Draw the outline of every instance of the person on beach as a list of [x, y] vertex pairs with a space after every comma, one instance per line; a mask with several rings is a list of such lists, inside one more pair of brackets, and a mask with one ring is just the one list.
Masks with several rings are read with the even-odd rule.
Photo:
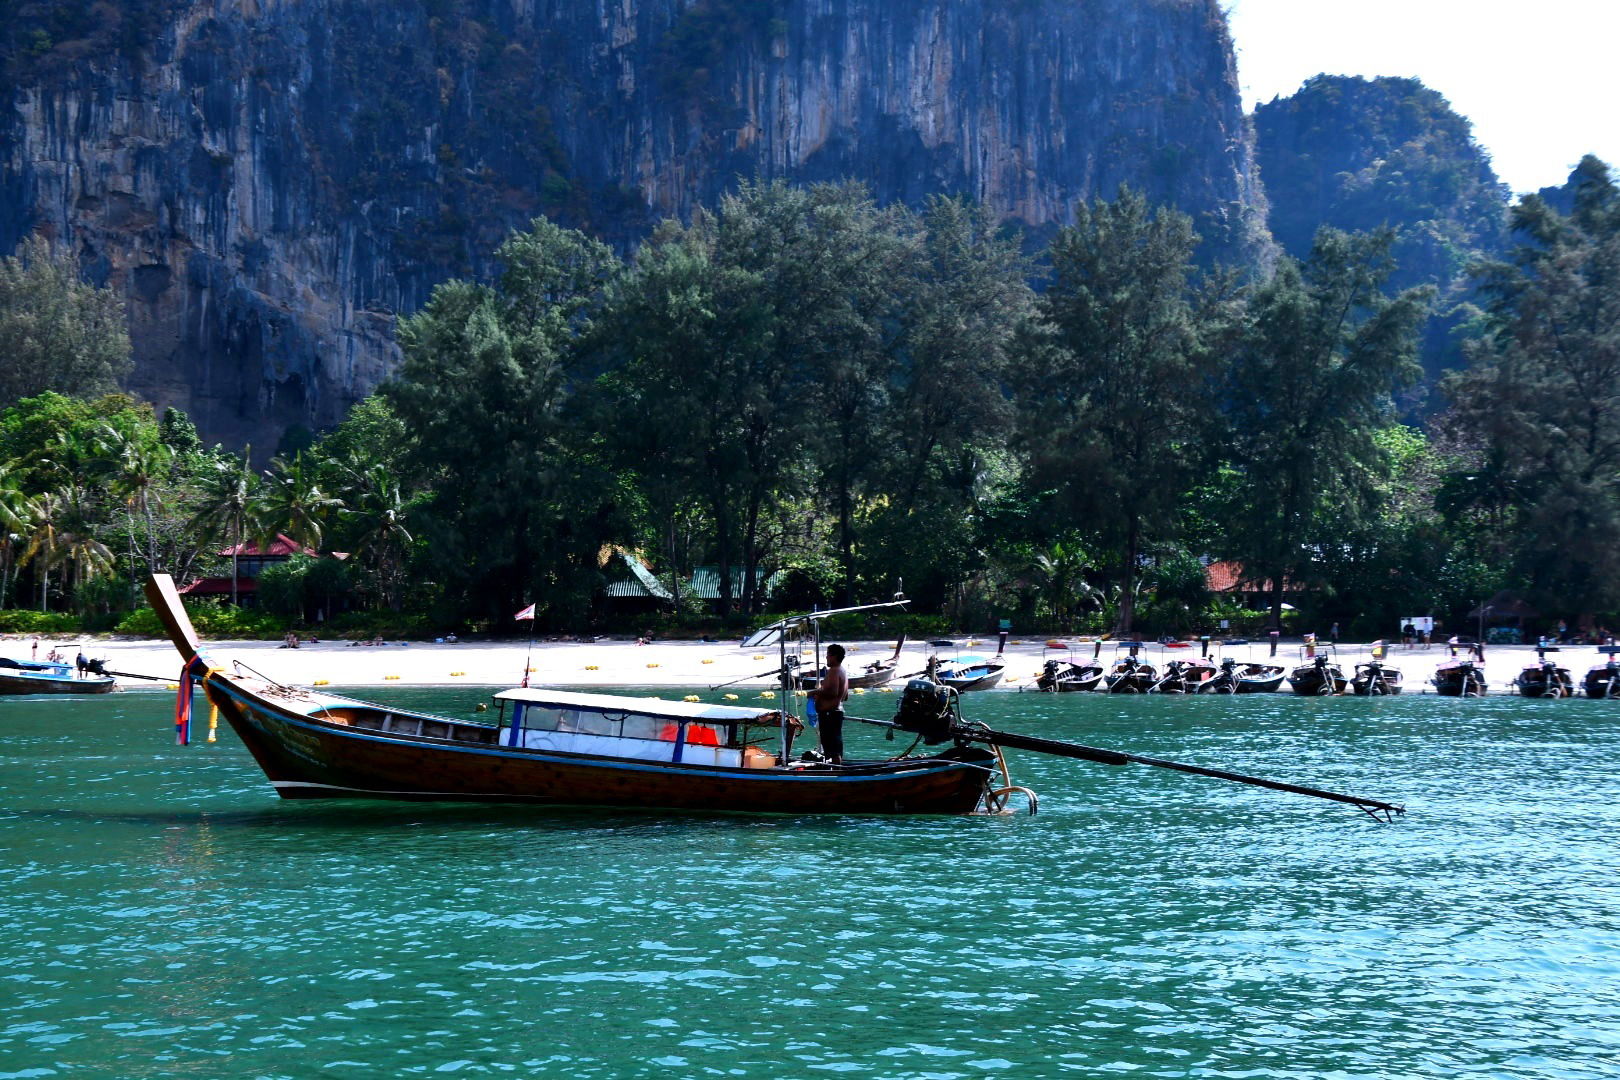
[[75, 662], [76, 678], [84, 678], [90, 663], [84, 653], [81, 645], [78, 649]]
[[31, 660], [37, 662], [38, 658], [38, 653], [39, 643], [37, 639], [35, 639], [32, 644], [32, 649]]
[[843, 743], [842, 730], [844, 718], [843, 706], [849, 695], [849, 681], [842, 667], [846, 649], [840, 644], [830, 644], [826, 651], [826, 670], [819, 685], [812, 693], [816, 710], [819, 736], [823, 754], [835, 765], [843, 765]]

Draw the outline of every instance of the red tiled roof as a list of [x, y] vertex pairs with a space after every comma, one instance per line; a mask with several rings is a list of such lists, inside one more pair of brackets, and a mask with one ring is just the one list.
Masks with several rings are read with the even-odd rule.
[[221, 550], [217, 554], [228, 557], [234, 554], [240, 556], [252, 556], [289, 557], [294, 554], [303, 554], [314, 558], [318, 554], [315, 550], [301, 545], [283, 534], [278, 533], [269, 545], [267, 550], [261, 551], [257, 541], [247, 541], [241, 544]]
[[[1235, 560], [1219, 560], [1206, 565], [1206, 587], [1213, 592], [1269, 593], [1273, 590], [1270, 578], [1261, 581], [1245, 579], [1243, 563]], [[1304, 586], [1296, 582], [1287, 582], [1284, 588], [1285, 593], [1304, 591]]]

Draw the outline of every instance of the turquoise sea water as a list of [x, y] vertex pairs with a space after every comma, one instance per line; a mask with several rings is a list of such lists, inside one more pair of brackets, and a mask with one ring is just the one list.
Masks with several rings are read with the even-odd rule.
[[[762, 818], [548, 812], [508, 807], [278, 801], [233, 734], [183, 750], [171, 744], [171, 695], [130, 693], [86, 701], [0, 700], [0, 1077], [746, 1076], [971, 1077], [1616, 1077], [1620, 1068], [1620, 708], [1594, 701], [1453, 700], [1144, 699], [999, 693], [968, 696], [969, 713], [994, 725], [1406, 802], [1411, 812], [1387, 827], [1348, 807], [1168, 772], [1012, 754], [1016, 778], [1042, 793], [1037, 818]], [[483, 694], [464, 690], [375, 692], [369, 696], [465, 716]], [[854, 729], [852, 750], [889, 751], [880, 733]], [[892, 695], [857, 700], [867, 715], [893, 710]]]

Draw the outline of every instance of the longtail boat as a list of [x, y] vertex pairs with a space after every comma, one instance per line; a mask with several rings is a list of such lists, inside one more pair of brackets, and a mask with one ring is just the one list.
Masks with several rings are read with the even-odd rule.
[[1035, 685], [1038, 691], [1064, 693], [1093, 691], [1100, 685], [1104, 672], [1102, 665], [1096, 662], [1074, 661], [1063, 661], [1053, 658], [1045, 661], [1041, 671], [1035, 678]]
[[1213, 662], [1207, 658], [1199, 657], [1187, 660], [1174, 660], [1166, 662], [1164, 673], [1149, 689], [1148, 693], [1183, 694], [1197, 693], [1202, 686], [1216, 676], [1217, 670]]
[[1309, 657], [1307, 662], [1294, 668], [1287, 678], [1294, 693], [1304, 696], [1324, 696], [1344, 694], [1350, 683], [1339, 664], [1330, 656], [1323, 652]]
[[[1116, 658], [1103, 680], [1105, 692], [1112, 694], [1146, 693], [1158, 680], [1157, 668], [1140, 658], [1141, 642], [1126, 642], [1116, 646]], [[1129, 650], [1126, 656], [1117, 655], [1120, 649]]]
[[1231, 657], [1223, 658], [1217, 672], [1199, 686], [1197, 692], [1201, 694], [1247, 694], [1276, 692], [1287, 674], [1282, 666], [1256, 663], [1242, 663]]
[[1569, 669], [1547, 659], [1546, 653], [1560, 651], [1555, 647], [1543, 646], [1537, 648], [1537, 663], [1526, 666], [1515, 679], [1514, 684], [1521, 696], [1537, 698], [1566, 698], [1574, 695], [1575, 690], [1573, 678]]
[[1005, 662], [999, 657], [963, 656], [950, 661], [940, 662], [937, 666], [937, 681], [959, 693], [991, 689], [999, 684], [1004, 674]]
[[1466, 697], [1484, 697], [1488, 691], [1483, 663], [1470, 658], [1454, 658], [1441, 663], [1436, 669], [1431, 681], [1437, 694], [1443, 696]]
[[[906, 639], [902, 633], [891, 655], [858, 667], [845, 666], [849, 687], [853, 689], [870, 689], [883, 686], [890, 682], [897, 668], [899, 656]], [[801, 670], [797, 676], [797, 688], [802, 691], [815, 690], [825, 676], [826, 668], [820, 661], [820, 642], [818, 633], [816, 644], [816, 667], [808, 672]]]
[[1402, 692], [1403, 673], [1398, 669], [1386, 664], [1381, 660], [1375, 659], [1356, 664], [1351, 680], [1351, 689], [1353, 694], [1359, 696], [1380, 696], [1397, 695]]
[[[236, 733], [283, 799], [358, 798], [526, 803], [681, 810], [793, 813], [967, 813], [984, 803], [1000, 753], [959, 743], [921, 756], [831, 765], [813, 754], [796, 761], [789, 756], [798, 721], [785, 711], [523, 688], [496, 694], [502, 710], [495, 724], [452, 719], [279, 684], [238, 664], [226, 665], [205, 654], [169, 576], [156, 574], [146, 587], [148, 597], [183, 660], [182, 702], [196, 684]], [[189, 730], [189, 704], [182, 704], [179, 731], [183, 742]]]
[[1620, 654], [1620, 646], [1606, 645], [1599, 648], [1600, 653], [1608, 655], [1607, 663], [1590, 668], [1583, 681], [1586, 694], [1591, 698], [1620, 698]]
[[99, 662], [86, 674], [65, 663], [22, 661], [0, 658], [0, 694], [9, 695], [53, 694], [103, 694], [112, 692], [116, 687], [116, 679], [99, 671]]

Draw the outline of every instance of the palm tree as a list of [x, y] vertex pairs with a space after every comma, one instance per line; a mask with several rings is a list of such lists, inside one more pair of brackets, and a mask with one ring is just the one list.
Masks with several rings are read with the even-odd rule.
[[398, 579], [403, 560], [403, 548], [414, 540], [404, 523], [406, 509], [399, 484], [385, 466], [374, 463], [364, 474], [348, 467], [353, 482], [351, 500], [353, 508], [345, 513], [358, 525], [357, 552], [370, 562], [378, 584], [378, 592], [384, 603], [392, 610], [398, 610]]
[[113, 475], [113, 491], [120, 495], [124, 504], [130, 546], [131, 606], [135, 606], [135, 543], [134, 510], [139, 507], [145, 525], [147, 544], [146, 568], [148, 575], [157, 571], [156, 541], [152, 509], [152, 495], [155, 484], [172, 460], [172, 451], [162, 443], [144, 441], [104, 422], [95, 432], [96, 446], [106, 458]]
[[1064, 629], [1067, 619], [1076, 600], [1094, 600], [1097, 591], [1085, 581], [1083, 575], [1091, 566], [1090, 555], [1076, 539], [1054, 541], [1048, 550], [1035, 555], [1033, 568], [1048, 594], [1048, 602], [1056, 627], [1060, 630]]
[[30, 533], [37, 510], [36, 502], [16, 485], [9, 468], [0, 465], [0, 608], [5, 608], [12, 581], [25, 540]]
[[260, 483], [259, 478], [248, 466], [246, 456], [241, 460], [231, 457], [216, 458], [211, 472], [205, 475], [202, 492], [202, 506], [191, 522], [192, 527], [200, 528], [207, 536], [228, 535], [231, 545], [232, 569], [232, 605], [238, 604], [238, 567], [239, 553], [257, 508]]
[[342, 500], [322, 490], [317, 472], [312, 463], [301, 450], [290, 462], [278, 457], [272, 460], [270, 469], [265, 475], [266, 492], [263, 501], [264, 516], [261, 522], [266, 539], [278, 531], [284, 532], [290, 539], [313, 550], [319, 550], [324, 533], [324, 523], [327, 516], [344, 508]]
[[40, 612], [48, 612], [48, 591], [51, 572], [65, 561], [68, 535], [61, 529], [70, 497], [60, 491], [45, 494], [34, 500], [34, 513], [29, 523], [27, 545], [19, 561], [19, 565], [37, 562], [40, 587]]

